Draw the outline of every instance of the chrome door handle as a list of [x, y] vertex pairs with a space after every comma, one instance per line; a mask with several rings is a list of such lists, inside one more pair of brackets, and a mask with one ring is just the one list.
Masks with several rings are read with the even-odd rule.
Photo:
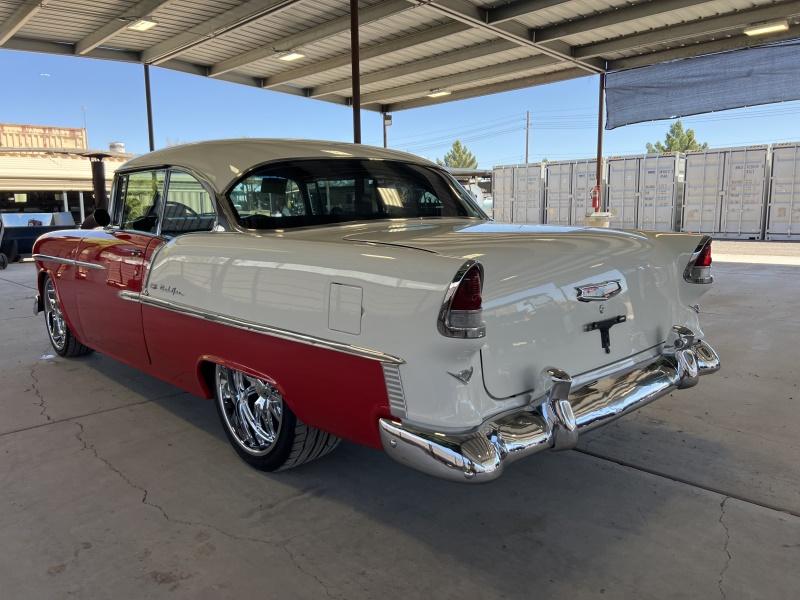
[[143, 250], [134, 248], [136, 249], [130, 249], [130, 256], [139, 257], [143, 255]]

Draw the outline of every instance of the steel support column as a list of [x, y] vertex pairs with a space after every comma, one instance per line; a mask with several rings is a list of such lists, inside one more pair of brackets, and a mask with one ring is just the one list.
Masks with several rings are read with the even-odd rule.
[[597, 143], [596, 166], [596, 196], [593, 194], [592, 203], [595, 212], [601, 211], [602, 203], [602, 189], [601, 185], [602, 173], [603, 138], [604, 134], [604, 106], [605, 84], [605, 73], [601, 73], [599, 77], [598, 119], [597, 126]]
[[361, 144], [361, 117], [360, 113], [361, 107], [360, 80], [359, 31], [358, 0], [350, 0], [350, 21], [351, 43], [351, 60], [352, 100], [353, 122], [353, 139], [354, 143]]
[[154, 133], [151, 94], [149, 64], [143, 64], [144, 72], [145, 94], [146, 101], [147, 123], [148, 129], [149, 149], [151, 152], [155, 150], [154, 141]]

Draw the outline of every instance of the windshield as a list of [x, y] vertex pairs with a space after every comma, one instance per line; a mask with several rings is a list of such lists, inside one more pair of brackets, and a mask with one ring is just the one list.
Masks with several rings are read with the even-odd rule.
[[240, 226], [252, 229], [277, 229], [362, 220], [394, 218], [448, 217], [487, 218], [469, 194], [449, 176], [437, 169], [400, 162], [351, 159], [332, 159], [328, 160], [299, 160], [261, 167], [234, 186], [228, 195]]

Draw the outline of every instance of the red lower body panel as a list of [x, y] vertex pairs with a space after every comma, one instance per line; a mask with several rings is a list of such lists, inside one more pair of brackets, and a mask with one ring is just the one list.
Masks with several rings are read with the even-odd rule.
[[210, 397], [214, 394], [201, 375], [201, 366], [206, 360], [240, 368], [277, 384], [290, 408], [303, 422], [348, 440], [377, 448], [381, 447], [377, 423], [379, 418], [390, 416], [387, 394], [381, 364], [376, 361], [218, 324], [155, 307], [144, 305], [142, 309], [145, 338], [152, 362], [150, 369], [152, 374], [197, 395]]

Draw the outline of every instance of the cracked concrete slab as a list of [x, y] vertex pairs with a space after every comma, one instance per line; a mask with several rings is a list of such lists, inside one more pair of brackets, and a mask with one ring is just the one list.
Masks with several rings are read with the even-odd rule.
[[702, 380], [697, 387], [675, 393], [583, 438], [580, 447], [599, 454], [686, 480], [759, 503], [800, 514], [800, 372], [797, 365], [800, 317], [792, 300], [800, 295], [800, 267], [769, 266], [745, 264], [717, 264], [714, 268], [715, 281], [712, 291], [701, 301], [704, 332], [721, 355], [722, 371]]
[[[5, 550], [0, 556], [2, 595], [14, 598], [120, 597], [151, 598], [370, 598], [431, 597], [454, 598], [738, 598], [781, 599], [795, 596], [800, 583], [800, 517], [737, 499], [742, 496], [791, 509], [797, 489], [796, 442], [800, 419], [787, 395], [794, 382], [782, 371], [794, 362], [788, 351], [793, 312], [778, 294], [793, 285], [782, 267], [717, 266], [718, 286], [704, 305], [708, 334], [722, 353], [726, 377], [704, 379], [699, 387], [664, 400], [591, 436], [588, 449], [664, 472], [665, 478], [577, 452], [549, 454], [515, 464], [497, 483], [477, 487], [453, 485], [405, 469], [378, 452], [345, 443], [329, 457], [297, 470], [269, 476], [246, 467], [228, 446], [211, 403], [190, 396], [97, 354], [74, 362], [51, 357], [41, 320], [12, 318], [31, 307], [31, 265], [13, 265], [0, 275], [0, 412], [0, 534]], [[730, 322], [744, 323], [763, 304], [772, 312], [751, 328], [732, 329]], [[697, 479], [701, 485], [730, 489], [735, 498], [668, 479]], [[741, 331], [749, 333], [749, 344], [741, 344]], [[742, 298], [731, 297], [741, 281]]]

